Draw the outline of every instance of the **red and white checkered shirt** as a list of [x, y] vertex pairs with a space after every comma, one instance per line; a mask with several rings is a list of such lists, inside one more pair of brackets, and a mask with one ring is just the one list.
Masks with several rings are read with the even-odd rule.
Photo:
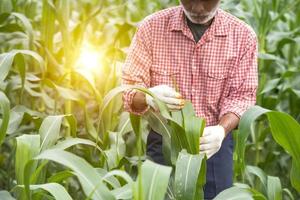
[[[256, 92], [258, 83], [257, 64], [257, 40], [255, 32], [248, 25], [225, 11], [218, 9], [215, 19], [199, 41], [196, 43], [190, 30], [187, 25], [182, 6], [180, 5], [157, 12], [145, 18], [140, 24], [129, 49], [128, 55], [122, 70], [122, 84], [140, 85], [147, 88], [162, 84], [166, 84], [175, 88], [173, 79], [174, 79], [182, 96], [186, 99], [191, 101], [194, 107], [197, 116], [205, 118], [207, 125], [216, 125], [224, 114], [231, 112], [240, 117], [249, 107], [255, 104], [256, 100]], [[141, 115], [148, 111], [149, 106], [142, 111], [138, 112], [132, 109], [132, 99], [136, 92], [135, 90], [127, 90], [123, 95], [124, 109], [129, 112]]]

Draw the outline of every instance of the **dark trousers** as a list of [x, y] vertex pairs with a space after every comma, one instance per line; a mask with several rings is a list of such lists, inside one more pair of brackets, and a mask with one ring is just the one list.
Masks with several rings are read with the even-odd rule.
[[[204, 187], [204, 199], [213, 199], [217, 194], [226, 189], [232, 186], [233, 182], [233, 140], [232, 135], [230, 132], [224, 140], [220, 149], [217, 153], [207, 160], [207, 164], [206, 183]], [[154, 162], [165, 165], [164, 158], [162, 152], [162, 136], [151, 129], [147, 139], [147, 155], [151, 157]]]

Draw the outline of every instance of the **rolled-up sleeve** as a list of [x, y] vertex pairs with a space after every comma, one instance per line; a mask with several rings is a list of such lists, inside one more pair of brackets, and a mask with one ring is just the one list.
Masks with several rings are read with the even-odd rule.
[[258, 50], [257, 45], [257, 38], [254, 32], [248, 35], [248, 39], [246, 40], [246, 44], [243, 52], [240, 58], [238, 63], [235, 68], [232, 72], [229, 78], [229, 94], [222, 103], [220, 112], [219, 119], [224, 115], [230, 112], [233, 113], [239, 117], [241, 117], [245, 111], [256, 103], [256, 93], [258, 85], [258, 77], [257, 54]]
[[[124, 64], [122, 70], [122, 85], [136, 85], [141, 86], [147, 88], [150, 86], [150, 67], [152, 64], [152, 57], [151, 34], [151, 29], [150, 22], [144, 20], [139, 26], [134, 36], [132, 41]], [[137, 115], [142, 115], [149, 110], [149, 106], [142, 110], [134, 110], [132, 106], [133, 98], [137, 91], [137, 90], [133, 89], [129, 89], [124, 91], [122, 97], [124, 105], [124, 110]]]

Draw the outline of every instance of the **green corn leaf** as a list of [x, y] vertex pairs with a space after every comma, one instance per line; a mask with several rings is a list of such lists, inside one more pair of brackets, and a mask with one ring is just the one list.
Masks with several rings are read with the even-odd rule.
[[113, 171], [108, 172], [107, 170], [100, 168], [96, 168], [97, 172], [104, 178], [102, 180], [108, 184], [114, 189], [121, 187], [120, 181], [114, 176], [113, 175], [109, 175], [107, 174]]
[[88, 134], [94, 138], [95, 140], [99, 140], [103, 145], [103, 141], [99, 137], [96, 129], [88, 112], [87, 106], [85, 104], [83, 105], [84, 111], [85, 127], [86, 130]]
[[188, 119], [188, 117], [196, 116], [195, 109], [194, 111], [193, 105], [190, 101], [186, 101], [183, 110], [182, 108], [182, 113], [183, 117]]
[[[106, 172], [105, 176], [104, 174], [102, 180], [110, 184], [114, 189], [111, 191], [112, 193], [116, 198], [117, 199], [132, 199], [133, 193], [132, 194], [133, 185], [134, 183], [132, 179], [126, 172], [119, 170], [111, 170], [113, 171]], [[118, 181], [118, 185], [114, 184], [119, 180], [114, 177], [116, 176], [122, 178], [123, 180], [127, 182], [128, 183], [122, 186], [121, 186]]]
[[62, 121], [64, 117], [67, 119], [68, 123], [71, 128], [71, 131], [72, 135], [76, 135], [76, 120], [73, 115], [59, 115], [55, 116], [49, 116], [44, 119], [40, 127], [39, 132], [39, 133], [41, 137], [41, 151], [42, 151], [49, 148], [55, 144], [59, 138]]
[[[33, 44], [34, 31], [32, 26], [29, 20], [24, 14], [15, 12], [13, 12], [12, 11], [11, 16], [13, 16], [20, 20], [24, 26], [25, 29], [29, 37], [29, 41], [30, 45], [32, 44]], [[31, 48], [30, 46], [28, 47]]]
[[147, 121], [152, 129], [156, 132], [161, 134], [162, 136], [162, 149], [164, 157], [165, 162], [169, 165], [171, 165], [171, 137], [172, 131], [170, 125], [169, 125], [167, 120], [163, 118], [160, 114], [151, 110], [149, 112], [144, 115], [146, 116], [144, 116]]
[[205, 125], [205, 120], [199, 117], [197, 117], [192, 104], [190, 101], [186, 101], [184, 108], [181, 110], [183, 118], [183, 126], [185, 130], [185, 134], [187, 138], [190, 148], [190, 152], [188, 153], [197, 154], [199, 153], [199, 138], [201, 137], [206, 124]]
[[9, 125], [10, 115], [10, 102], [9, 100], [4, 93], [0, 91], [0, 106], [2, 114], [2, 119], [0, 121], [1, 125], [0, 126], [0, 147], [6, 135], [7, 130]]
[[206, 181], [206, 157], [200, 154], [196, 155], [189, 154], [185, 151], [180, 151], [176, 164], [175, 177], [175, 195], [176, 199], [181, 200], [189, 199], [193, 200], [202, 199], [204, 198], [203, 187]]
[[[27, 195], [29, 195], [29, 185], [27, 185], [31, 182], [35, 182], [37, 179], [42, 170], [47, 163], [48, 162], [42, 162], [36, 170], [36, 163], [37, 163], [31, 156], [32, 160], [26, 159], [22, 165], [24, 170], [25, 163], [26, 165], [26, 169], [28, 173], [25, 173], [24, 178], [26, 182], [25, 183], [25, 191], [27, 191]], [[51, 149], [56, 150], [63, 150], [77, 144], [83, 144], [87, 145], [96, 146], [97, 145], [93, 142], [85, 139], [77, 138], [67, 138], [66, 140], [62, 141], [57, 144], [53, 146], [51, 146]], [[66, 178], [70, 176], [68, 172], [66, 176], [62, 175], [59, 175], [52, 177], [54, 179], [61, 178], [61, 176], [66, 177]], [[102, 151], [98, 146], [97, 148], [101, 151]], [[57, 122], [53, 121], [53, 125], [54, 124]], [[36, 147], [33, 149], [35, 149], [40, 147]], [[21, 172], [19, 173], [22, 173], [22, 170], [20, 170]], [[25, 154], [27, 154], [26, 151]], [[28, 171], [31, 170], [30, 172]]]
[[[68, 137], [63, 140], [64, 141], [59, 141], [58, 143], [51, 147], [51, 149], [55, 149], [64, 150], [72, 146], [82, 144], [96, 147], [97, 146], [96, 143], [90, 140], [81, 138], [76, 138]], [[98, 148], [102, 151], [99, 147]]]
[[[146, 160], [142, 165], [141, 169], [141, 173], [136, 183], [137, 184], [140, 179], [142, 182], [142, 197], [139, 199], [150, 200], [163, 200], [165, 196], [167, 189], [168, 183], [172, 169], [171, 167], [160, 165], [148, 160]], [[136, 185], [135, 190], [136, 190], [137, 186]]]
[[[57, 200], [72, 200], [72, 198], [71, 197], [63, 186], [57, 183], [45, 183], [47, 184], [34, 185], [30, 185], [30, 190], [35, 190], [42, 189], [48, 192]], [[19, 187], [24, 187], [21, 185], [19, 185]]]
[[276, 88], [281, 80], [281, 78], [276, 78], [278, 79], [273, 79], [269, 81], [266, 83], [264, 88], [263, 91], [260, 92], [260, 94], [263, 94], [268, 92]]
[[196, 116], [191, 102], [187, 101], [184, 107], [181, 111], [172, 112], [171, 114], [173, 120], [169, 120], [172, 132], [171, 144], [172, 148], [171, 153], [171, 159], [173, 164], [175, 165], [178, 155], [181, 150], [186, 149], [188, 153], [193, 154], [199, 154], [199, 139], [203, 131], [205, 126], [205, 122], [203, 119]]
[[73, 176], [74, 174], [70, 171], [72, 170], [63, 170], [65, 171], [61, 171], [54, 174], [50, 176], [47, 180], [48, 183], [57, 182], [57, 183], [61, 182], [66, 179]]
[[[263, 170], [258, 167], [254, 166], [250, 166], [248, 165], [246, 166], [246, 170], [245, 172], [253, 175], [259, 178], [260, 182], [261, 182], [263, 187], [263, 191], [264, 195], [267, 195], [267, 176], [264, 172]], [[253, 180], [251, 180], [251, 186], [254, 187], [255, 187], [255, 184]]]
[[[42, 24], [48, 24], [41, 27], [41, 37], [44, 42], [45, 46], [48, 50], [52, 51], [53, 47], [53, 39], [55, 32], [55, 18], [54, 14], [51, 9], [47, 1], [48, 0], [43, 0], [42, 7], [42, 20], [41, 18]], [[49, 70], [52, 72], [50, 68]]]
[[42, 57], [37, 53], [33, 51], [27, 50], [12, 50], [12, 51], [5, 53], [0, 54], [0, 72], [1, 70], [0, 77], [0, 82], [3, 82], [7, 76], [11, 68], [14, 59], [17, 54], [26, 55], [30, 56], [36, 60], [39, 64], [40, 68], [43, 73], [45, 72], [44, 66], [44, 62]]
[[190, 148], [190, 153], [195, 154], [199, 153], [199, 139], [201, 136], [205, 127], [205, 123], [204, 120], [195, 116], [190, 116], [192, 117], [185, 117], [186, 120], [184, 121], [185, 125], [185, 131]]
[[86, 81], [92, 90], [94, 94], [99, 105], [103, 104], [102, 103], [102, 97], [98, 90], [97, 89], [95, 83], [95, 79], [93, 75], [89, 72], [82, 69], [76, 69], [72, 72], [75, 73], [81, 77], [82, 79]]
[[[116, 176], [121, 178], [125, 181], [131, 186], [133, 186], [134, 183], [132, 179], [126, 172], [119, 170], [111, 170], [113, 171], [106, 172], [103, 176], [102, 180], [107, 181], [107, 182], [112, 180], [114, 180], [109, 178]], [[120, 185], [115, 185], [114, 188], [116, 188], [120, 187]], [[117, 180], [119, 179], [114, 179]]]
[[0, 15], [5, 15], [0, 17], [0, 20], [1, 18], [0, 23], [3, 23], [4, 19], [5, 21], [6, 19], [9, 15], [10, 14], [7, 14], [11, 12], [13, 8], [12, 6], [12, 2], [9, 0], [3, 0], [0, 8], [0, 13], [3, 13]]
[[[70, 128], [70, 132], [72, 137], [76, 137], [77, 131], [77, 121], [75, 117], [73, 116], [75, 115], [69, 114], [65, 114], [64, 117], [65, 118], [67, 122], [66, 126]], [[67, 137], [69, 136], [68, 134]]]
[[253, 200], [253, 196], [251, 192], [249, 189], [241, 188], [235, 186], [233, 187], [232, 187], [223, 191], [217, 195], [214, 199], [215, 200], [237, 200], [241, 199], [246, 200]]
[[59, 96], [67, 100], [77, 101], [81, 101], [79, 94], [77, 93], [73, 90], [69, 88], [63, 87], [56, 84], [51, 80], [49, 79], [45, 79], [44, 82], [45, 83], [50, 87], [54, 89], [55, 89], [55, 90]]
[[[22, 54], [16, 54], [15, 59], [14, 57], [15, 64], [17, 67], [20, 75], [21, 81], [21, 95], [23, 95], [24, 85], [25, 85], [26, 69], [26, 65], [24, 57]], [[20, 97], [22, 98], [22, 96]], [[22, 101], [22, 99], [20, 100]], [[28, 84], [28, 81], [27, 82]]]
[[111, 191], [112, 193], [116, 198], [117, 199], [132, 199], [132, 186], [128, 184], [127, 184], [123, 186], [115, 189]]
[[[142, 133], [142, 129], [141, 116], [135, 115], [130, 113], [130, 120], [132, 127], [137, 139], [136, 140], [137, 151], [138, 161], [138, 176], [141, 177], [142, 175], [142, 168], [141, 164], [142, 164], [141, 158], [142, 154], [142, 139], [141, 137]], [[142, 180], [140, 177], [137, 181], [136, 185], [137, 191], [136, 195], [137, 194], [136, 198], [139, 199], [144, 197], [144, 193], [142, 184]]]
[[130, 89], [136, 89], [150, 95], [154, 97], [154, 99], [158, 106], [161, 114], [164, 117], [168, 119], [171, 119], [171, 117], [169, 113], [165, 104], [158, 100], [158, 98], [154, 96], [155, 95], [145, 88], [140, 86], [130, 85], [122, 85], [124, 86], [120, 86], [113, 89], [104, 97], [102, 107], [101, 106], [100, 116], [101, 116], [108, 105], [112, 100], [115, 96], [119, 95], [120, 93]]
[[171, 113], [172, 118], [176, 123], [182, 127], [184, 127], [184, 118], [183, 113], [180, 109], [180, 111], [175, 111]]
[[13, 108], [12, 109], [13, 111], [21, 113], [26, 113], [31, 116], [41, 118], [45, 117], [45, 114], [31, 109], [23, 105], [17, 105]]
[[188, 152], [191, 152], [191, 148], [189, 145], [188, 141], [184, 128], [175, 122], [174, 121], [170, 121], [171, 131], [172, 129], [171, 144], [171, 160], [173, 165], [175, 165], [176, 161], [181, 150], [186, 149], [187, 149]]
[[104, 133], [103, 139], [108, 138], [107, 133], [106, 126], [105, 128], [104, 123], [106, 120], [104, 114], [104, 112], [109, 106], [110, 103], [113, 99], [114, 98], [122, 92], [123, 92], [129, 89], [136, 89], [152, 96], [154, 96], [153, 97], [159, 108], [160, 112], [161, 115], [165, 118], [172, 120], [172, 119], [165, 104], [159, 100], [155, 96], [154, 94], [153, 94], [147, 89], [143, 87], [134, 85], [122, 85], [124, 86], [120, 86], [113, 89], [104, 97], [102, 105], [99, 114], [98, 130], [99, 130]]
[[49, 116], [44, 119], [40, 127], [39, 132], [39, 133], [41, 137], [41, 151], [45, 150], [45, 149], [49, 148], [54, 145], [57, 141], [59, 137], [60, 129], [63, 117], [63, 115], [59, 115], [61, 116]]
[[79, 97], [78, 93], [77, 93], [73, 90], [72, 89], [63, 87], [56, 85], [55, 87], [59, 95], [63, 98], [67, 100], [80, 101], [80, 97]]
[[268, 199], [281, 200], [282, 200], [282, 189], [280, 179], [277, 177], [271, 176], [267, 176], [267, 193]]
[[[17, 143], [16, 154], [16, 158], [15, 171], [18, 185], [19, 184], [24, 184], [24, 172], [26, 164], [29, 161], [38, 155], [40, 147], [40, 135], [27, 135], [25, 134], [16, 138]], [[35, 170], [36, 168], [36, 163], [34, 163], [27, 169], [28, 173], [32, 174]]]
[[[103, 183], [101, 180], [102, 178], [99, 173], [98, 174], [95, 168], [94, 168], [88, 163], [83, 159], [71, 153], [62, 150], [56, 149], [49, 149], [44, 151], [35, 158], [37, 160], [44, 159], [53, 161], [65, 166], [71, 169], [78, 178], [84, 191], [87, 197], [91, 195], [92, 199], [104, 200], [108, 200], [115, 199], [113, 195]], [[26, 165], [26, 171], [32, 165], [32, 161]], [[30, 174], [25, 173], [26, 180], [30, 180], [29, 179]], [[25, 189], [27, 187], [25, 184]]]
[[22, 125], [28, 121], [34, 121], [34, 120], [38, 121], [43, 118], [45, 117], [44, 114], [30, 109], [22, 105], [16, 105], [15, 107], [11, 109], [10, 114], [9, 124], [7, 132], [8, 136], [9, 135], [22, 131]]
[[273, 137], [277, 143], [285, 149], [292, 157], [292, 167], [290, 176], [293, 187], [299, 192], [300, 190], [300, 153], [300, 137], [299, 133], [300, 129], [298, 122], [289, 115], [285, 113], [274, 111], [269, 110], [262, 108], [258, 106], [253, 106], [242, 116], [239, 127], [239, 131], [237, 135], [236, 152], [238, 156], [237, 165], [241, 172], [243, 172], [245, 168], [244, 159], [245, 150], [245, 146], [247, 138], [253, 130], [251, 128], [253, 122], [259, 117], [265, 114], [268, 117], [269, 123]]
[[104, 152], [106, 155], [108, 165], [109, 169], [116, 168], [123, 157], [125, 156], [126, 148], [125, 142], [123, 138], [121, 133], [117, 132], [109, 132], [110, 149], [104, 151]]
[[12, 109], [10, 112], [10, 116], [8, 128], [7, 133], [8, 135], [13, 133], [13, 132], [17, 131], [22, 121], [24, 114], [25, 113], [17, 112]]

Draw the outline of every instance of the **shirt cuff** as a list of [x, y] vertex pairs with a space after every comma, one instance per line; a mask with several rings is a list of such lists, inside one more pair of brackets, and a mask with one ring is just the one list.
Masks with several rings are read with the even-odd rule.
[[219, 117], [219, 121], [222, 117], [223, 116], [228, 113], [234, 113], [237, 117], [241, 118], [241, 117], [245, 112], [246, 110], [252, 106], [252, 104], [246, 104], [238, 101], [234, 101], [234, 102], [229, 103], [225, 105], [221, 108], [221, 111]]

